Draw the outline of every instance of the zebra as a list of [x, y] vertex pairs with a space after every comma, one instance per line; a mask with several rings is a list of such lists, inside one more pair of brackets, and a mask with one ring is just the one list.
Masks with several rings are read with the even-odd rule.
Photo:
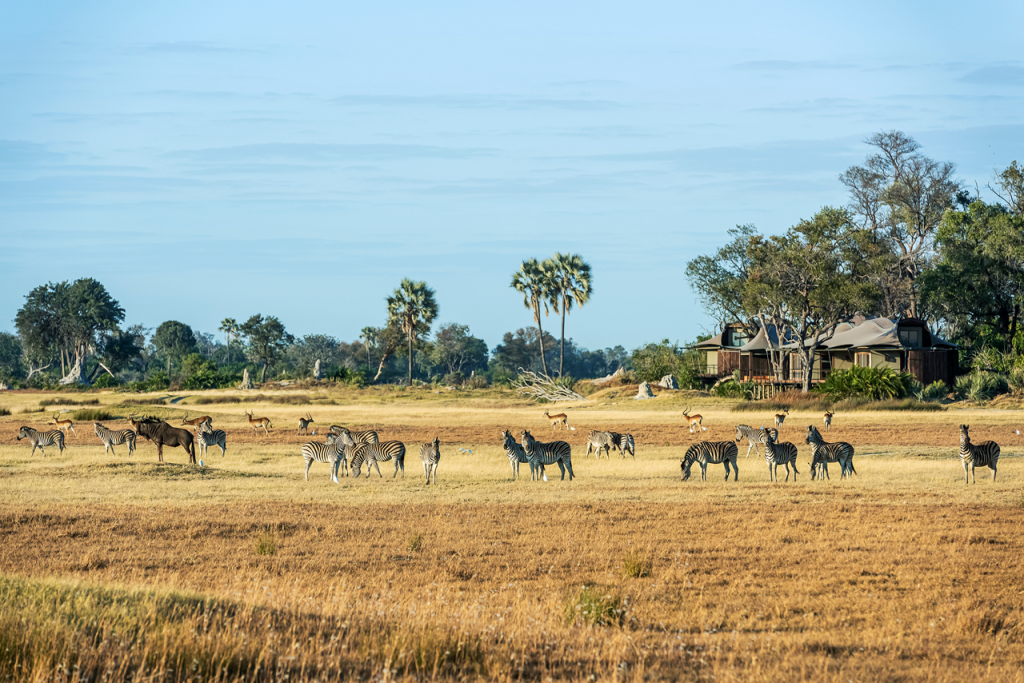
[[619, 450], [624, 459], [627, 450], [635, 460], [635, 443], [632, 434], [622, 434], [614, 432], [610, 432], [612, 449]]
[[209, 422], [203, 422], [198, 425], [196, 436], [196, 442], [200, 448], [200, 456], [206, 453], [209, 446], [214, 445], [219, 446], [222, 452], [222, 457], [226, 456], [226, 431], [218, 429], [214, 431]]
[[135, 451], [136, 434], [132, 429], [119, 430], [115, 431], [108, 428], [98, 422], [94, 422], [94, 432], [101, 440], [105, 447], [105, 453], [112, 452], [116, 456], [113, 447], [127, 443], [129, 457]]
[[797, 462], [798, 450], [794, 444], [787, 442], [776, 442], [774, 437], [770, 436], [765, 443], [765, 456], [769, 471], [770, 481], [777, 481], [777, 469], [778, 465], [784, 465], [786, 469], [786, 482], [788, 482], [789, 476], [790, 465], [792, 465], [794, 481], [799, 473], [796, 467]]
[[431, 475], [433, 475], [433, 482], [436, 486], [436, 470], [440, 459], [439, 440], [436, 436], [432, 443], [424, 444], [420, 447], [420, 455], [423, 465], [427, 484], [431, 484]]
[[997, 464], [1000, 454], [1000, 448], [998, 444], [992, 441], [986, 441], [975, 445], [971, 444], [968, 431], [970, 426], [961, 424], [959, 428], [960, 432], [960, 444], [959, 453], [965, 473], [965, 483], [968, 483], [968, 467], [970, 466], [970, 476], [974, 483], [975, 466], [988, 467], [993, 470], [993, 481], [995, 481], [997, 472]]
[[562, 480], [564, 480], [566, 470], [568, 470], [570, 482], [574, 477], [571, 461], [571, 446], [565, 441], [556, 441], [547, 443], [537, 442], [527, 430], [521, 430], [521, 443], [529, 459], [545, 466], [557, 463], [562, 473]]
[[732, 441], [720, 442], [702, 441], [690, 446], [685, 453], [684, 458], [681, 462], [681, 467], [683, 482], [690, 478], [692, 465], [695, 461], [701, 467], [702, 481], [706, 481], [707, 464], [724, 464], [726, 473], [724, 480], [728, 481], [730, 472], [730, 462], [734, 473], [734, 481], [738, 481], [738, 467], [737, 463], [738, 451], [736, 443]]
[[604, 450], [606, 457], [610, 457], [610, 451], [612, 447], [613, 438], [610, 432], [591, 430], [587, 436], [586, 452], [585, 457], [589, 457], [592, 448], [595, 453], [595, 457], [599, 460], [601, 451]]
[[303, 445], [301, 450], [305, 465], [305, 478], [308, 483], [309, 470], [313, 461], [326, 463], [330, 465], [330, 475], [334, 483], [339, 483], [338, 476], [338, 469], [344, 458], [343, 450], [347, 447], [338, 440], [330, 444], [318, 442], [309, 442]]
[[811, 445], [812, 454], [811, 471], [811, 480], [818, 478], [817, 467], [821, 466], [826, 478], [830, 479], [827, 464], [839, 462], [841, 469], [841, 479], [856, 473], [853, 464], [854, 449], [849, 443], [843, 442], [828, 443], [823, 440], [820, 433], [814, 425], [808, 425], [805, 442]]
[[387, 441], [378, 443], [360, 444], [355, 448], [351, 458], [350, 465], [353, 477], [357, 478], [361, 476], [360, 468], [365, 461], [367, 468], [367, 477], [370, 477], [370, 466], [376, 467], [379, 477], [382, 477], [378, 463], [394, 459], [395, 463], [395, 471], [392, 478], [396, 478], [400, 467], [404, 478], [404, 471], [405, 445], [399, 441]]
[[379, 438], [377, 432], [373, 430], [369, 430], [353, 432], [345, 427], [337, 425], [332, 425], [329, 429], [330, 433], [336, 436], [340, 435], [342, 432], [349, 433], [355, 443], [379, 443]]
[[503, 447], [509, 460], [512, 471], [513, 480], [517, 479], [519, 474], [519, 464], [525, 463], [530, 465], [531, 475], [531, 480], [539, 479], [543, 477], [546, 482], [546, 477], [543, 464], [530, 459], [527, 455], [524, 448], [515, 441], [510, 430], [503, 430], [501, 433], [503, 440]]
[[61, 455], [64, 449], [65, 433], [59, 429], [42, 432], [26, 426], [21, 426], [17, 440], [25, 438], [29, 439], [33, 446], [30, 456], [34, 455], [34, 452], [37, 447], [42, 451], [45, 458], [45, 452], [44, 447], [49, 446], [58, 445]]
[[756, 429], [746, 425], [737, 425], [735, 440], [737, 444], [746, 437], [749, 445], [746, 457], [748, 457], [751, 449], [755, 450], [755, 454], [760, 455], [758, 444], [765, 444], [768, 437], [770, 434], [772, 439], [778, 440], [778, 430], [773, 428], [766, 428], [762, 425], [761, 429]]

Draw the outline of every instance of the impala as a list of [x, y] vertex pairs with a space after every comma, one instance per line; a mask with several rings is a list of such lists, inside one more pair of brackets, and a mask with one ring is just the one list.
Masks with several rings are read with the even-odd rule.
[[54, 414], [52, 422], [50, 423], [56, 426], [65, 433], [69, 428], [77, 437], [77, 432], [75, 431], [73, 421], [69, 419], [65, 420], [59, 419], [60, 412]]
[[827, 433], [830, 429], [831, 422], [834, 412], [824, 412], [824, 427]]
[[186, 425], [193, 426], [195, 432], [198, 434], [199, 426], [206, 422], [212, 426], [212, 418], [209, 416], [203, 416], [191, 419], [188, 418], [188, 413], [188, 411], [182, 421], [182, 425]]
[[309, 424], [313, 423], [314, 421], [310, 414], [307, 412], [306, 418], [300, 417], [299, 420], [298, 434], [307, 434]]
[[689, 412], [693, 408], [688, 408], [683, 411], [683, 415], [687, 422], [691, 433], [698, 432], [701, 430], [706, 431], [708, 430], [702, 426], [702, 415], [698, 414], [690, 415]]
[[[789, 414], [790, 410], [786, 407], [783, 411], [783, 414], [775, 414], [775, 427], [780, 428], [783, 424], [784, 421]], [[788, 476], [788, 469], [787, 474]]]
[[258, 434], [258, 429], [261, 425], [265, 430], [265, 434], [269, 435], [268, 426], [272, 426], [270, 419], [265, 417], [255, 418], [250, 411], [246, 411], [248, 422], [254, 429], [254, 433]]
[[556, 425], [561, 425], [567, 427], [567, 415], [563, 413], [552, 415], [550, 415], [548, 411], [544, 411], [544, 416], [551, 421], [552, 427], [554, 429]]

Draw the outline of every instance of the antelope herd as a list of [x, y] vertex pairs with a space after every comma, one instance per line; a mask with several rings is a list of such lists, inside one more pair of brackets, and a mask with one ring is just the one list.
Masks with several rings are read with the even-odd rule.
[[[344, 476], [360, 477], [362, 466], [366, 465], [368, 478], [372, 468], [382, 477], [379, 463], [392, 461], [394, 465], [393, 479], [401, 471], [404, 479], [406, 445], [399, 441], [381, 441], [375, 430], [353, 431], [341, 425], [331, 425], [327, 431], [326, 442], [307, 442], [301, 448], [307, 481], [312, 462], [329, 464], [332, 482], [339, 483], [339, 472]], [[700, 441], [688, 447], [680, 464], [684, 481], [688, 480], [693, 463], [700, 465], [702, 479], [706, 479], [708, 464], [724, 464], [728, 481], [730, 473], [738, 480], [738, 443], [748, 441], [747, 459], [751, 450], [760, 455], [759, 447], [763, 445], [770, 481], [777, 482], [777, 470], [780, 465], [785, 468], [788, 483], [791, 469], [796, 482], [798, 449], [792, 442], [779, 441], [779, 433], [790, 411], [775, 414], [775, 428], [736, 425], [735, 439], [728, 441]], [[196, 463], [195, 445], [199, 446], [201, 458], [210, 446], [219, 446], [222, 457], [226, 456], [226, 431], [213, 428], [213, 418], [208, 415], [190, 418], [187, 411], [180, 424], [193, 430], [175, 427], [157, 418], [128, 415], [127, 420], [132, 429], [114, 430], [94, 421], [94, 432], [104, 445], [105, 453], [114, 453], [114, 446], [127, 445], [129, 457], [136, 449], [136, 437], [141, 436], [157, 445], [158, 460], [163, 463], [163, 446], [182, 447], [192, 464]], [[571, 445], [565, 441], [539, 442], [525, 429], [521, 429], [518, 444], [509, 429], [501, 431], [502, 447], [509, 459], [513, 479], [518, 478], [520, 464], [530, 464], [531, 479], [547, 481], [545, 466], [555, 465], [571, 480], [575, 478], [571, 460]], [[854, 448], [847, 442], [826, 442], [815, 426], [808, 424], [803, 442], [810, 446], [811, 458], [808, 462], [811, 480], [830, 478], [828, 464], [838, 464], [841, 479], [857, 475], [853, 462]], [[996, 478], [1000, 448], [994, 441], [971, 444], [967, 425], [960, 425], [960, 456], [967, 484], [973, 482], [975, 467], [988, 467]], [[585, 458], [593, 452], [599, 461], [602, 451], [607, 459], [614, 449], [625, 459], [627, 452], [635, 459], [635, 441], [632, 434], [613, 431], [590, 430], [585, 439]], [[58, 411], [48, 424], [56, 429], [40, 431], [27, 426], [21, 427], [17, 440], [26, 439], [46, 457], [45, 448], [56, 446], [63, 454], [68, 429], [77, 437], [72, 419], [61, 419]], [[441, 454], [439, 437], [421, 445], [419, 451], [427, 484], [435, 483]], [[691, 435], [706, 431], [701, 414], [691, 414], [689, 407], [681, 413]], [[267, 436], [272, 425], [270, 418], [256, 416], [247, 409], [245, 418], [257, 436], [261, 426]], [[567, 413], [551, 414], [546, 410], [543, 414], [553, 428], [568, 428]], [[298, 435], [307, 435], [314, 420], [309, 412], [298, 420]], [[830, 432], [834, 411], [823, 413], [824, 432]]]

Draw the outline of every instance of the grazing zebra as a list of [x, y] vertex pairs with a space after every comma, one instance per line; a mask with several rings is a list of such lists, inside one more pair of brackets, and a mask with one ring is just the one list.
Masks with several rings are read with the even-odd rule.
[[624, 458], [627, 451], [635, 458], [635, 444], [633, 436], [630, 434], [622, 434], [614, 432], [610, 432], [612, 440], [612, 448], [620, 451], [623, 458]]
[[307, 416], [298, 418], [299, 422], [298, 431], [297, 433], [303, 435], [308, 434], [308, 426], [315, 421], [307, 411]]
[[765, 444], [769, 436], [777, 441], [778, 437], [778, 430], [773, 428], [766, 428], [762, 426], [759, 430], [746, 425], [737, 425], [735, 440], [737, 444], [745, 437], [748, 441], [748, 451], [746, 455], [749, 459], [750, 450], [753, 449], [757, 455], [760, 455], [758, 444]]
[[565, 441], [556, 441], [548, 443], [539, 442], [534, 439], [528, 430], [521, 430], [521, 444], [530, 460], [544, 466], [557, 463], [562, 473], [562, 480], [566, 479], [564, 473], [568, 470], [570, 482], [574, 477], [571, 461], [571, 446]]
[[543, 464], [530, 459], [527, 455], [524, 448], [515, 441], [510, 430], [503, 430], [501, 433], [503, 440], [503, 447], [509, 460], [512, 471], [513, 480], [517, 479], [519, 474], [519, 465], [523, 463], [530, 465], [531, 475], [531, 480], [545, 478]]
[[971, 444], [968, 431], [970, 425], [960, 425], [960, 446], [959, 453], [965, 472], [965, 483], [968, 483], [968, 469], [970, 465], [970, 478], [976, 483], [974, 476], [976, 466], [988, 467], [993, 470], [993, 481], [995, 481], [997, 472], [997, 464], [1000, 454], [1000, 448], [998, 444], [992, 441], [986, 441], [975, 445]]
[[308, 482], [308, 473], [313, 461], [330, 464], [329, 474], [334, 483], [339, 483], [338, 476], [338, 469], [344, 458], [343, 452], [346, 447], [340, 441], [329, 444], [318, 442], [308, 442], [302, 446], [302, 454], [305, 464], [305, 478]]
[[439, 440], [436, 436], [432, 443], [424, 444], [420, 447], [420, 455], [423, 465], [427, 484], [431, 484], [431, 477], [433, 474], [433, 482], [436, 486], [436, 470], [440, 459]]
[[596, 458], [599, 459], [601, 451], [604, 450], [606, 457], [610, 457], [610, 452], [612, 445], [613, 438], [610, 432], [591, 430], [587, 436], [586, 453], [584, 458], [588, 457], [593, 448]]
[[214, 431], [209, 422], [203, 422], [198, 425], [196, 436], [196, 442], [200, 448], [200, 456], [206, 453], [209, 446], [214, 445], [219, 446], [222, 452], [222, 457], [226, 456], [226, 431], [218, 429]]
[[792, 465], [794, 482], [796, 481], [796, 475], [799, 474], [796, 466], [797, 462], [798, 450], [794, 444], [787, 442], [776, 442], [774, 437], [770, 436], [765, 443], [765, 456], [771, 481], [777, 482], [777, 466], [784, 465], [786, 469], [786, 482], [788, 482], [790, 466]]
[[129, 429], [121, 430], [112, 430], [107, 428], [99, 422], [94, 422], [94, 432], [101, 440], [105, 447], [105, 453], [112, 452], [116, 456], [113, 447], [127, 443], [129, 456], [134, 452], [135, 448], [136, 435], [134, 431]]
[[824, 424], [824, 428], [826, 432], [830, 431], [831, 422], [835, 412], [829, 412], [825, 411], [823, 419]]
[[828, 443], [823, 440], [819, 432], [815, 426], [809, 425], [807, 429], [806, 443], [811, 444], [812, 460], [810, 464], [812, 481], [818, 477], [817, 468], [820, 464], [826, 478], [830, 479], [827, 464], [839, 462], [841, 468], [841, 478], [856, 474], [853, 464], [854, 449], [849, 443], [843, 442]]
[[34, 454], [35, 449], [38, 447], [43, 453], [45, 458], [45, 452], [44, 447], [49, 446], [58, 445], [61, 455], [64, 449], [64, 439], [65, 435], [63, 431], [59, 429], [42, 432], [26, 426], [20, 428], [17, 440], [25, 438], [29, 439], [33, 445], [33, 447], [30, 457]]
[[730, 463], [735, 473], [734, 480], [738, 480], [738, 468], [737, 464], [738, 450], [736, 443], [731, 441], [721, 442], [714, 442], [702, 441], [689, 447], [685, 453], [684, 458], [681, 462], [681, 468], [684, 482], [690, 478], [692, 463], [697, 462], [701, 468], [702, 481], [706, 481], [706, 470], [708, 464], [724, 464], [726, 473], [724, 480], [728, 481], [730, 472]]
[[377, 432], [373, 430], [369, 430], [353, 432], [344, 426], [332, 425], [329, 430], [331, 434], [337, 436], [344, 432], [350, 434], [354, 443], [379, 443], [379, 438]]
[[365, 461], [367, 468], [367, 477], [370, 477], [370, 466], [376, 467], [379, 477], [382, 477], [378, 463], [395, 459], [395, 471], [392, 478], [396, 477], [400, 467], [404, 478], [404, 471], [405, 445], [399, 441], [387, 441], [378, 443], [360, 444], [356, 447], [350, 461], [350, 465], [353, 477], [357, 478], [361, 476], [360, 467]]

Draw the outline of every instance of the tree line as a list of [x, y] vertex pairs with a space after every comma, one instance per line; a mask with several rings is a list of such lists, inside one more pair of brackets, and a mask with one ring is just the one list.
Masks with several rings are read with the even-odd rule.
[[[260, 380], [310, 377], [318, 361], [322, 376], [349, 383], [430, 381], [456, 385], [471, 379], [478, 384], [506, 383], [517, 376], [520, 368], [548, 373], [557, 361], [558, 376], [597, 377], [631, 366], [632, 356], [621, 346], [594, 351], [581, 347], [565, 335], [565, 319], [572, 309], [588, 302], [592, 290], [590, 266], [579, 255], [557, 254], [547, 260], [527, 259], [512, 277], [510, 286], [522, 295], [537, 324], [505, 333], [500, 343], [491, 348], [464, 324], [453, 322], [435, 325], [439, 312], [436, 293], [426, 283], [405, 279], [385, 300], [386, 319], [383, 325], [363, 327], [358, 339], [348, 342], [324, 334], [292, 335], [277, 316], [257, 314], [245, 319], [223, 318], [216, 334], [202, 332], [181, 321], [168, 320], [151, 329], [141, 325], [124, 326], [125, 311], [102, 283], [92, 278], [40, 285], [31, 290], [13, 320], [18, 334], [0, 333], [0, 380], [20, 386], [91, 385], [102, 387], [122, 385], [135, 389], [165, 389], [172, 386], [195, 389], [236, 386], [247, 368]], [[552, 314], [561, 315], [561, 339], [556, 339], [542, 327], [542, 320]]]
[[[720, 326], [733, 321], [745, 325], [750, 333], [772, 325], [786, 339], [794, 342], [803, 370], [805, 392], [811, 386], [813, 353], [843, 322], [858, 313], [895, 319], [916, 318], [925, 320], [933, 330], [961, 346], [961, 367], [1024, 365], [1024, 343], [1019, 324], [1024, 286], [1024, 178], [1016, 161], [996, 173], [988, 188], [997, 200], [989, 203], [955, 176], [956, 164], [929, 159], [914, 139], [899, 131], [878, 132], [865, 142], [874, 149], [863, 165], [851, 166], [838, 179], [850, 191], [847, 206], [823, 208], [779, 235], [765, 235], [753, 225], [741, 225], [728, 231], [728, 241], [714, 253], [689, 260], [686, 271], [690, 284]], [[781, 369], [781, 351], [774, 350], [772, 364]]]

